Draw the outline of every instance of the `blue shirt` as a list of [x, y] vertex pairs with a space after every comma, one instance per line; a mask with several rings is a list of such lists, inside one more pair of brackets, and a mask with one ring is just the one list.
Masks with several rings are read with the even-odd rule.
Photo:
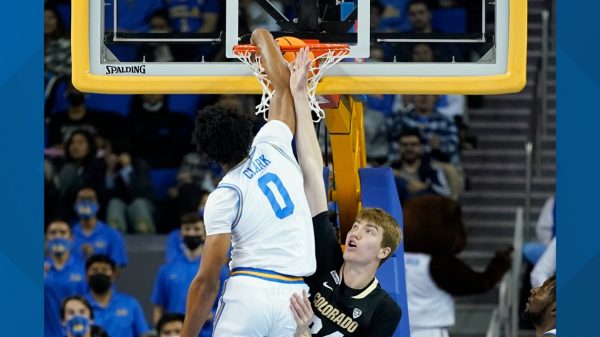
[[368, 107], [374, 110], [380, 111], [385, 117], [392, 117], [392, 107], [394, 103], [395, 95], [386, 95], [372, 94], [367, 96], [367, 101], [366, 103]]
[[[189, 287], [194, 277], [197, 273], [201, 262], [201, 258], [190, 261], [182, 252], [170, 262], [163, 265], [159, 270], [154, 286], [152, 294], [152, 302], [156, 305], [160, 306], [167, 312], [185, 314], [186, 310], [186, 303]], [[229, 275], [228, 265], [224, 265], [220, 273], [220, 282], [221, 288]], [[203, 327], [200, 336], [211, 336], [212, 332], [212, 324], [208, 321]], [[213, 315], [216, 310], [218, 301], [215, 301], [213, 308]]]
[[71, 250], [72, 252], [83, 260], [87, 258], [84, 254], [82, 246], [85, 244], [90, 244], [93, 248], [93, 254], [101, 254], [106, 255], [115, 261], [116, 265], [120, 267], [126, 266], [128, 261], [125, 245], [122, 235], [117, 231], [102, 222], [99, 219], [96, 226], [89, 236], [85, 235], [80, 224], [77, 224], [73, 229], [73, 242]]
[[71, 255], [62, 269], [58, 270], [50, 258], [46, 258], [44, 262], [46, 272], [44, 274], [44, 337], [63, 337], [64, 333], [60, 316], [60, 308], [62, 300], [67, 296], [78, 295], [85, 295], [87, 287], [85, 275], [85, 269], [83, 261], [72, 255]]
[[181, 237], [181, 233], [180, 229], [175, 229], [168, 234], [167, 240], [167, 244], [165, 254], [165, 262], [168, 263], [180, 256], [183, 256], [183, 242]]
[[166, 5], [168, 9], [172, 27], [178, 32], [198, 32], [204, 23], [202, 18], [202, 14], [209, 13], [219, 14], [219, 2], [216, 0], [166, 0]]
[[117, 291], [113, 288], [111, 298], [107, 306], [103, 307], [98, 304], [89, 293], [85, 297], [90, 303], [94, 313], [94, 324], [100, 326], [107, 332], [110, 337], [137, 337], [146, 334], [150, 330], [146, 321], [141, 307], [138, 301], [131, 296]]

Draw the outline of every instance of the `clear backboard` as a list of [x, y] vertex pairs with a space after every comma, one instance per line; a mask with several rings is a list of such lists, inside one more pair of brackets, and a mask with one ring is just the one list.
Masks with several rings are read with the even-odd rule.
[[[449, 6], [431, 6], [423, 1], [391, 0], [379, 1], [380, 5], [373, 5], [371, 1], [307, 0], [237, 0], [215, 1], [214, 8], [187, 9], [153, 6], [153, 0], [140, 1], [118, 0], [82, 0], [73, 2], [72, 31], [73, 82], [81, 91], [103, 93], [225, 93], [256, 94], [262, 91], [251, 70], [232, 54], [235, 44], [248, 44], [252, 29], [264, 26], [276, 36], [291, 36], [328, 43], [348, 43], [351, 51], [343, 61], [329, 69], [317, 87], [317, 94], [422, 93], [492, 94], [520, 91], [525, 84], [527, 37], [527, 3], [523, 0], [439, 1]], [[213, 23], [210, 28], [202, 25], [207, 22]]]

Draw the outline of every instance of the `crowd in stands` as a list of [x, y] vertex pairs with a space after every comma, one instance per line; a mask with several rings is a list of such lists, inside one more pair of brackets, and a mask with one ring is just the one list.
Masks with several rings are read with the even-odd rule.
[[[165, 263], [157, 273], [151, 298], [154, 305], [151, 322], [160, 337], [178, 335], [183, 319], [187, 289], [199, 266], [205, 237], [202, 214], [207, 195], [215, 188], [223, 174], [221, 166], [198, 155], [190, 142], [194, 116], [201, 107], [215, 103], [252, 113], [258, 97], [247, 95], [107, 95], [85, 94], [72, 87], [69, 29], [70, 1], [45, 0], [44, 53], [46, 95], [44, 171], [45, 205], [45, 337], [82, 336], [138, 337], [146, 335], [151, 329], [137, 299], [116, 289], [114, 282], [129, 262], [123, 234], [167, 234]], [[392, 168], [402, 205], [418, 195], [437, 195], [459, 201], [467, 180], [461, 165], [461, 151], [476, 147], [476, 140], [468, 133], [467, 98], [459, 95], [366, 95], [364, 107], [368, 166]], [[122, 8], [117, 26], [126, 32], [216, 32], [224, 26], [224, 5], [222, 1], [129, 0]], [[468, 3], [458, 0], [381, 0], [371, 2], [371, 24], [374, 31], [419, 33], [462, 32], [468, 24], [465, 15], [471, 12]], [[122, 60], [137, 60], [141, 55], [151, 62], [199, 61], [204, 57], [216, 60], [225, 56], [214, 46], [191, 48], [187, 45], [152, 45], [140, 46], [111, 46], [114, 54]], [[417, 42], [399, 48], [373, 47], [371, 61], [397, 59], [415, 62], [462, 60], [472, 57], [463, 50]], [[240, 26], [250, 31], [259, 26], [277, 29], [276, 23], [265, 15], [255, 2], [241, 0]], [[449, 30], [434, 19], [456, 14], [463, 20], [458, 31]], [[290, 1], [270, 1], [284, 13], [294, 9]], [[201, 332], [201, 336], [211, 336], [210, 321]], [[106, 15], [106, 27], [112, 28], [112, 16]], [[256, 131], [263, 122], [262, 117], [256, 117]], [[221, 272], [223, 282], [229, 271]], [[110, 0], [106, 10], [112, 13]]]
[[[228, 95], [102, 95], [81, 93], [70, 84], [70, 55], [69, 26], [70, 2], [61, 0], [47, 0], [45, 8], [46, 143], [45, 182], [46, 223], [57, 217], [73, 221], [76, 217], [72, 207], [77, 192], [83, 187], [92, 187], [96, 192], [99, 204], [99, 215], [111, 227], [125, 233], [164, 233], [170, 231], [180, 216], [197, 208], [200, 198], [214, 188], [220, 177], [220, 167], [195, 155], [190, 139], [195, 113], [202, 107], [215, 102], [251, 111], [257, 98]], [[365, 134], [369, 166], [389, 165], [394, 168], [402, 201], [411, 196], [426, 193], [434, 193], [458, 200], [467, 183], [460, 162], [460, 151], [476, 146], [466, 127], [466, 97], [458, 95], [368, 95], [365, 104]], [[140, 1], [133, 0], [118, 8], [117, 27], [126, 32], [211, 32], [223, 30], [224, 4], [214, 0], [184, 2], [165, 0]], [[382, 1], [371, 1], [372, 23], [376, 32], [438, 32], [436, 17], [446, 17], [442, 13], [458, 10], [471, 14], [467, 4], [453, 0], [425, 1]], [[153, 55], [146, 55], [143, 47], [133, 54], [162, 61], [183, 61], [199, 55], [221, 57], [186, 45], [149, 45]], [[260, 25], [277, 29], [277, 24], [253, 1], [240, 1], [240, 30], [249, 32]], [[408, 61], [421, 62], [434, 62], [442, 57], [432, 44], [406, 44]], [[402, 135], [416, 135], [420, 143], [415, 150], [400, 146]], [[389, 57], [387, 48], [373, 46], [371, 61], [382, 61]], [[295, 12], [293, 1], [271, 1], [275, 7], [285, 13]], [[127, 54], [130, 46], [113, 45], [115, 55]], [[105, 29], [112, 32], [114, 17], [106, 15]], [[419, 159], [414, 159], [400, 158], [403, 151], [410, 156], [413, 152]], [[466, 26], [467, 18], [464, 14], [460, 25]], [[112, 2], [108, 2], [106, 12], [111, 13]]]

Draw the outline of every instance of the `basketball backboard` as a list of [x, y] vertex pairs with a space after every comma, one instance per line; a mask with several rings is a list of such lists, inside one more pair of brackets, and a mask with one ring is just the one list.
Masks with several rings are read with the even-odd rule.
[[[433, 8], [404, 0], [379, 1], [405, 15], [380, 16], [381, 7], [373, 7], [370, 1], [313, 0], [309, 1], [229, 0], [215, 2], [221, 5], [217, 28], [208, 32], [189, 32], [189, 27], [171, 20], [172, 30], [155, 31], [149, 28], [150, 16], [161, 14], [149, 4], [153, 1], [131, 0], [82, 0], [73, 2], [72, 33], [73, 82], [81, 91], [103, 93], [225, 93], [256, 94], [262, 91], [251, 70], [233, 56], [233, 45], [249, 42], [250, 31], [257, 26], [268, 27], [275, 37], [287, 35], [333, 43], [349, 43], [350, 52], [346, 59], [329, 69], [317, 88], [317, 94], [417, 93], [430, 94], [486, 94], [516, 92], [525, 86], [527, 37], [527, 4], [525, 0], [468, 1], [468, 7], [447, 7]], [[154, 56], [158, 46], [168, 46], [175, 56], [163, 59]], [[423, 25], [427, 28], [421, 31], [410, 27]], [[140, 25], [130, 25], [136, 19], [141, 21]]]

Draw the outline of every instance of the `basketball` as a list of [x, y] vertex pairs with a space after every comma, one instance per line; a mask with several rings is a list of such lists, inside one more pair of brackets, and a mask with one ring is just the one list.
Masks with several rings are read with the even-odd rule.
[[[276, 39], [277, 43], [282, 47], [287, 46], [304, 46], [307, 44], [302, 40], [294, 37], [288, 36], [284, 36]], [[294, 62], [296, 58], [297, 52], [284, 52], [283, 55], [284, 59], [289, 62]], [[314, 54], [311, 52], [309, 52], [308, 55], [311, 60], [314, 60]]]

